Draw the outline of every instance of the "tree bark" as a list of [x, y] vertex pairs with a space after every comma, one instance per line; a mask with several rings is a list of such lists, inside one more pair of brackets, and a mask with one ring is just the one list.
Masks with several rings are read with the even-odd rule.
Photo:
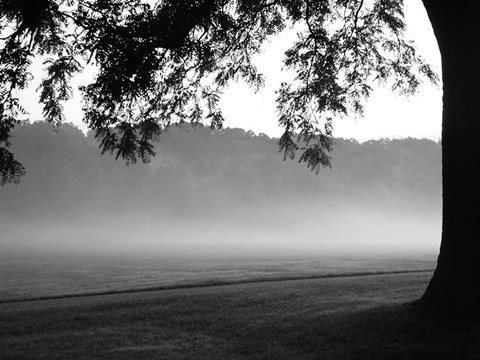
[[435, 272], [420, 303], [426, 308], [445, 315], [480, 314], [480, 110], [478, 106], [480, 99], [480, 13], [477, 8], [477, 0], [423, 0], [437, 39], [442, 61], [443, 97], [442, 138], [443, 217], [441, 248]]

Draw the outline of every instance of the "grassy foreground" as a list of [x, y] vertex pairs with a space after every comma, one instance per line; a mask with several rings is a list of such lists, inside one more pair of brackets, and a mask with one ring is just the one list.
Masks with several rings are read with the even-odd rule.
[[429, 323], [414, 316], [404, 304], [420, 296], [431, 274], [425, 273], [403, 274], [288, 281], [160, 291], [9, 304], [0, 304], [0, 359], [265, 359], [480, 359], [480, 328], [455, 329]]

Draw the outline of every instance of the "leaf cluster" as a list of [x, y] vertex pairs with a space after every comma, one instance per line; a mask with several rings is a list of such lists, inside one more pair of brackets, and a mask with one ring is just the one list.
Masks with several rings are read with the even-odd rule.
[[[286, 158], [294, 158], [296, 151], [302, 151], [299, 160], [318, 173], [321, 166], [330, 166], [329, 154], [332, 144], [332, 118], [352, 111], [362, 114], [362, 101], [370, 95], [372, 82], [386, 83], [390, 78], [393, 88], [401, 93], [412, 93], [418, 88], [422, 74], [436, 83], [438, 77], [417, 53], [413, 44], [404, 39], [403, 0], [373, 0], [368, 7], [363, 0], [160, 0], [154, 7], [140, 0], [129, 1], [111, 0], [7, 0], [0, 3], [0, 102], [3, 106], [0, 123], [5, 139], [0, 145], [7, 151], [10, 131], [22, 110], [18, 101], [17, 91], [27, 86], [31, 77], [30, 66], [35, 55], [48, 56], [46, 76], [40, 86], [40, 101], [43, 105], [45, 119], [58, 126], [64, 119], [62, 103], [71, 96], [70, 79], [88, 64], [96, 65], [98, 72], [94, 82], [81, 88], [84, 100], [84, 120], [100, 141], [102, 152], [111, 152], [133, 164], [138, 158], [147, 163], [154, 154], [152, 142], [164, 128], [176, 123], [209, 123], [212, 129], [221, 129], [224, 118], [219, 104], [222, 91], [233, 81], [242, 79], [257, 90], [264, 84], [264, 78], [252, 62], [252, 56], [259, 53], [267, 39], [294, 24], [299, 25], [298, 41], [285, 53], [285, 65], [297, 72], [294, 83], [282, 84], [278, 92], [279, 123], [286, 131], [278, 143]], [[13, 174], [14, 169], [7, 166], [1, 173]]]

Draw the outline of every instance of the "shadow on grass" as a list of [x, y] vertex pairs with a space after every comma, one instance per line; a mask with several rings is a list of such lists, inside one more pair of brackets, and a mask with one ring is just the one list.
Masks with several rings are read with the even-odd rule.
[[366, 310], [327, 310], [316, 312], [321, 306], [309, 308], [289, 307], [298, 303], [298, 299], [292, 299], [288, 306], [280, 307], [270, 299], [252, 298], [226, 304], [228, 300], [209, 296], [192, 298], [173, 298], [162, 301], [118, 303], [79, 308], [63, 308], [41, 311], [14, 312], [4, 317], [4, 327], [0, 331], [0, 359], [187, 359], [260, 359], [373, 360], [476, 360], [480, 359], [480, 326], [450, 327], [423, 319], [416, 314], [409, 305], [389, 305], [371, 307]]
[[315, 354], [317, 359], [389, 359], [393, 360], [408, 359], [444, 360], [469, 359], [480, 360], [480, 326], [471, 324], [466, 328], [462, 328], [457, 325], [451, 325], [420, 316], [411, 303], [399, 305], [378, 307], [367, 310], [317, 319], [303, 324], [303, 329], [298, 330], [290, 336], [286, 336], [283, 340], [291, 350], [295, 349], [299, 355]]

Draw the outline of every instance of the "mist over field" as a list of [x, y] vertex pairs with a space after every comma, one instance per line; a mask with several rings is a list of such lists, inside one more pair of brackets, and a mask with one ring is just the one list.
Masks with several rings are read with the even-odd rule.
[[441, 220], [441, 163], [440, 144], [424, 139], [383, 140], [360, 143], [353, 140], [337, 139], [332, 156], [332, 168], [321, 169], [318, 177], [297, 161], [284, 161], [274, 139], [235, 128], [219, 132], [200, 126], [194, 130], [188, 125], [171, 128], [162, 135], [156, 150], [157, 155], [149, 165], [135, 164], [128, 166], [108, 153], [102, 156], [92, 133], [87, 136], [71, 125], [65, 124], [55, 133], [43, 122], [21, 125], [14, 131], [13, 150], [28, 171], [20, 185], [8, 185], [0, 188], [0, 247], [6, 252], [65, 252], [71, 254], [140, 254], [171, 256], [251, 256], [382, 255], [397, 256], [436, 254], [440, 242]]

